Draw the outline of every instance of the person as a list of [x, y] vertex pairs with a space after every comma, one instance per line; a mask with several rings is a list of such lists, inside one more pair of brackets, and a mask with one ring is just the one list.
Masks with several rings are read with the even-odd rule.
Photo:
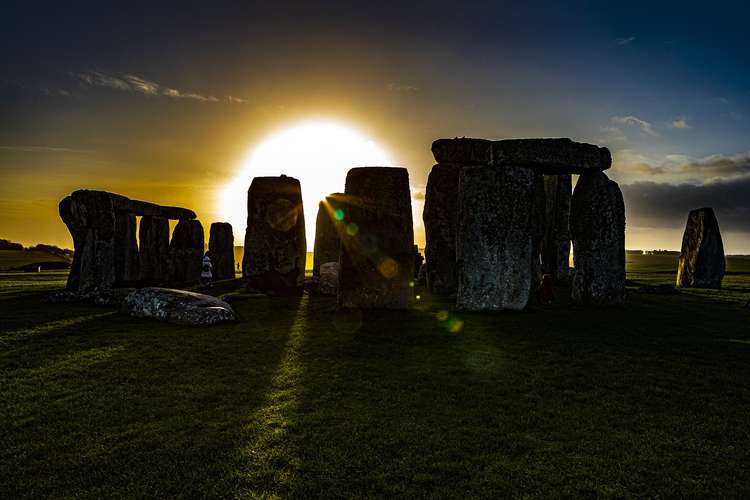
[[544, 274], [542, 278], [541, 284], [538, 291], [539, 299], [540, 304], [546, 305], [551, 304], [554, 300], [555, 293], [554, 292], [554, 288], [552, 276], [549, 274]]
[[201, 273], [201, 284], [212, 286], [212, 263], [208, 251], [203, 257]]

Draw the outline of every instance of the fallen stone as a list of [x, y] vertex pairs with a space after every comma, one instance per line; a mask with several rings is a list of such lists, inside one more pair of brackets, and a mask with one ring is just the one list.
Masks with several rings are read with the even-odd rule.
[[[327, 197], [326, 201], [321, 201], [316, 219], [316, 227], [314, 247], [313, 266], [313, 276], [319, 276], [321, 265], [330, 262], [338, 261], [339, 256], [340, 244], [338, 233], [336, 229], [336, 222], [332, 207]], [[330, 196], [341, 196], [341, 193], [337, 193]]]
[[254, 178], [248, 191], [248, 213], [243, 262], [243, 276], [248, 279], [249, 287], [265, 291], [272, 291], [276, 293], [302, 293], [303, 287], [306, 258], [305, 224], [300, 184], [298, 180], [287, 176], [278, 177], [258, 177]]
[[437, 163], [460, 164], [465, 165], [526, 166], [547, 174], [579, 174], [590, 171], [603, 171], [611, 167], [611, 154], [607, 148], [584, 143], [575, 142], [567, 138], [541, 139], [514, 139], [491, 141], [483, 139], [457, 138], [453, 139], [439, 139], [432, 143], [432, 151]]
[[571, 293], [572, 302], [604, 306], [619, 306], [623, 304], [625, 287], [625, 215], [623, 198], [619, 186], [602, 172], [591, 172], [580, 176], [572, 196], [570, 223], [574, 252], [574, 274]]
[[199, 282], [202, 268], [202, 261], [204, 253], [204, 241], [205, 235], [201, 223], [197, 220], [181, 220], [175, 226], [169, 248], [169, 282], [175, 285], [186, 285]]
[[450, 294], [455, 293], [457, 288], [456, 265], [456, 241], [458, 202], [458, 188], [461, 165], [439, 164], [433, 167], [428, 177], [423, 214], [426, 241], [425, 250], [425, 276], [428, 289], [434, 293], [443, 294]]
[[544, 175], [544, 181], [546, 205], [545, 210], [545, 227], [542, 251], [542, 272], [551, 276], [554, 282], [561, 283], [567, 283], [569, 279], [570, 266], [569, 266], [571, 239], [569, 226], [570, 208], [572, 193], [572, 180], [569, 174], [561, 175]]
[[337, 294], [339, 279], [339, 273], [340, 267], [338, 262], [328, 262], [321, 265], [317, 286], [317, 292], [324, 295], [335, 295]]
[[712, 288], [721, 288], [722, 281], [725, 271], [725, 257], [723, 244], [718, 223], [712, 208], [700, 208], [690, 212], [683, 237], [682, 246], [679, 262], [676, 283], [677, 287]]
[[136, 215], [130, 214], [115, 212], [114, 262], [115, 264], [115, 280], [116, 286], [121, 286], [136, 283], [139, 279], [139, 252], [136, 234], [137, 228]]
[[216, 280], [235, 279], [234, 245], [234, 238], [231, 224], [224, 222], [211, 223], [210, 229], [209, 242], [209, 250], [212, 267], [213, 278]]
[[121, 310], [130, 316], [155, 319], [181, 325], [210, 325], [235, 320], [235, 313], [229, 304], [215, 297], [181, 290], [152, 287], [145, 287], [130, 293], [125, 299]]
[[540, 231], [537, 227], [539, 206], [534, 196], [539, 188], [539, 174], [528, 168], [520, 166], [505, 169], [483, 166], [462, 168], [460, 175], [458, 201], [458, 227], [456, 242], [458, 286], [456, 304], [459, 309], [476, 311], [521, 310], [526, 307], [533, 287], [538, 284], [533, 280], [535, 252], [535, 235]]
[[139, 273], [141, 282], [147, 284], [159, 284], [167, 281], [169, 277], [169, 222], [166, 218], [147, 216], [142, 216], [139, 227]]
[[339, 283], [337, 298], [339, 306], [347, 308], [376, 308], [399, 309], [408, 308], [413, 298], [413, 289], [410, 285], [414, 275], [413, 230], [408, 174], [404, 168], [373, 167], [351, 169], [347, 175], [345, 196], [330, 199], [334, 210], [340, 210], [344, 218], [339, 225], [341, 244]]

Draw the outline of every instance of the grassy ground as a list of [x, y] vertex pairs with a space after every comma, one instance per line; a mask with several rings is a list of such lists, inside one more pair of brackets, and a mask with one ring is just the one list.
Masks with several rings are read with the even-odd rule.
[[[236, 303], [240, 321], [208, 329], [181, 327], [126, 317], [111, 309], [83, 305], [43, 304], [40, 293], [60, 285], [65, 274], [0, 274], [0, 497], [411, 497], [702, 496], [741, 497], [750, 495], [750, 345], [750, 310], [740, 307], [750, 296], [750, 270], [732, 263], [725, 291], [692, 291], [667, 296], [630, 293], [624, 310], [600, 310], [566, 306], [564, 302], [515, 314], [454, 314], [447, 300], [427, 297], [421, 290], [419, 305], [410, 312], [336, 313], [332, 299], [307, 295], [300, 298], [255, 298]], [[633, 285], [674, 281], [671, 261], [643, 257], [627, 264]]]
[[0, 270], [6, 270], [28, 264], [40, 262], [68, 262], [64, 259], [44, 251], [34, 250], [0, 250]]

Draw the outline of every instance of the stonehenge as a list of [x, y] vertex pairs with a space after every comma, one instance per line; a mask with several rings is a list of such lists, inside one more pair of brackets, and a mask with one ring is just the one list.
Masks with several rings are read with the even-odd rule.
[[169, 283], [176, 285], [186, 285], [198, 283], [200, 280], [205, 237], [203, 228], [200, 222], [194, 218], [190, 220], [180, 220], [175, 227], [169, 247]]
[[574, 272], [571, 294], [572, 302], [602, 306], [618, 306], [623, 304], [625, 284], [625, 211], [623, 198], [619, 186], [602, 172], [588, 172], [580, 176], [572, 196], [571, 205], [570, 223], [574, 253]]
[[[71, 233], [74, 244], [74, 257], [66, 287], [67, 291], [91, 295], [104, 294], [117, 287], [129, 286], [146, 282], [166, 282], [169, 266], [169, 232], [168, 219], [187, 221], [195, 219], [196, 215], [192, 210], [178, 207], [163, 206], [138, 200], [133, 200], [118, 194], [95, 190], [76, 190], [59, 203], [59, 214]], [[142, 216], [139, 229], [135, 216]]]
[[211, 224], [209, 234], [209, 242], [208, 247], [213, 269], [213, 278], [217, 280], [231, 279], [235, 279], [234, 238], [231, 224], [224, 222], [216, 222]]
[[[313, 276], [319, 276], [321, 271], [321, 266], [330, 262], [338, 262], [339, 258], [339, 250], [340, 242], [336, 226], [335, 214], [328, 197], [326, 200], [320, 202], [316, 219], [316, 225], [313, 260]], [[336, 197], [344, 196], [340, 193], [336, 193], [329, 196]]]
[[337, 225], [341, 241], [339, 285], [337, 299], [339, 305], [346, 308], [370, 308], [405, 309], [411, 304], [414, 293], [411, 285], [414, 273], [413, 228], [408, 173], [405, 168], [377, 167], [361, 167], [350, 170], [347, 176], [344, 196], [329, 198], [334, 210], [340, 210], [343, 218]]
[[283, 175], [278, 177], [254, 177], [248, 190], [247, 207], [247, 225], [242, 266], [244, 276], [252, 288], [278, 293], [301, 293], [303, 288], [306, 258], [305, 224], [300, 184], [297, 179]]
[[717, 219], [712, 208], [705, 207], [693, 210], [689, 214], [683, 237], [676, 281], [676, 286], [683, 288], [721, 288], [722, 281], [725, 271], [725, 257], [723, 244]]
[[[566, 139], [514, 139], [494, 141], [468, 138], [437, 139], [431, 147], [436, 163], [428, 179], [425, 199], [424, 222], [426, 235], [425, 264], [428, 288], [435, 293], [457, 294], [457, 306], [471, 310], [523, 309], [529, 301], [527, 286], [536, 287], [543, 273], [549, 274], [559, 283], [568, 283], [571, 234], [574, 216], [579, 220], [579, 247], [582, 253], [579, 280], [571, 292], [572, 301], [602, 306], [621, 304], [624, 293], [624, 207], [619, 187], [602, 173], [612, 165], [609, 149]], [[578, 191], [579, 211], [572, 212], [571, 173], [585, 180]], [[594, 215], [586, 203], [597, 206], [602, 212]], [[594, 221], [596, 228], [583, 228], [584, 221]], [[507, 232], [512, 235], [501, 241], [496, 236]], [[611, 221], [614, 225], [607, 233], [606, 222]]]

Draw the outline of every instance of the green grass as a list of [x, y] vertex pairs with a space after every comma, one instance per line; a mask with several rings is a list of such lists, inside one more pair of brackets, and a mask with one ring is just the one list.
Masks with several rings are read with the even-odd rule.
[[36, 250], [0, 250], [0, 270], [6, 270], [32, 263], [43, 262], [67, 262], [66, 259], [54, 255], [47, 252]]
[[[741, 307], [750, 295], [750, 272], [735, 269], [727, 276], [729, 291], [688, 291], [668, 296], [629, 293], [627, 308], [611, 310], [567, 306], [564, 301], [520, 313], [488, 314], [448, 313], [464, 326], [453, 334], [437, 315], [451, 308], [448, 300], [423, 296], [414, 311], [337, 313], [332, 299], [307, 295], [300, 298], [254, 298], [236, 303], [238, 322], [211, 328], [188, 328], [126, 317], [112, 309], [76, 304], [45, 304], [41, 293], [64, 283], [64, 274], [0, 274], [0, 498], [31, 497], [346, 497], [640, 497], [750, 496], [750, 349], [749, 310]], [[674, 281], [670, 262], [645, 257], [629, 263], [629, 278], [636, 284]], [[232, 283], [213, 288], [215, 293], [231, 290]]]

